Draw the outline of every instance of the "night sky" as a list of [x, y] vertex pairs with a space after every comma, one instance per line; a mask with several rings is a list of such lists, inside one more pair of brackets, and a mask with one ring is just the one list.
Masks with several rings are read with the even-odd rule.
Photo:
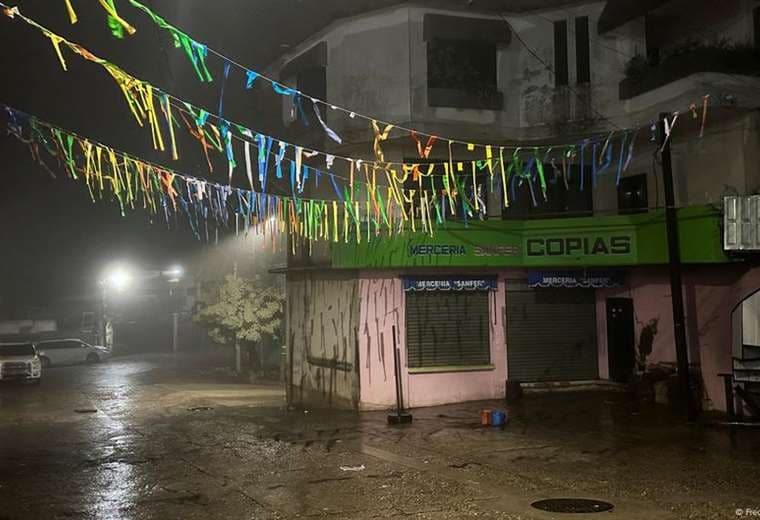
[[[154, 217], [139, 209], [122, 218], [114, 201], [106, 200], [93, 204], [84, 185], [72, 182], [60, 168], [53, 168], [57, 180], [31, 159], [28, 149], [3, 129], [0, 138], [0, 245], [0, 319], [3, 309], [23, 313], [25, 307], [45, 305], [64, 297], [76, 297], [90, 293], [99, 274], [111, 261], [124, 259], [137, 266], [155, 268], [183, 261], [207, 247], [197, 241], [180, 218], [169, 231], [162, 216]], [[58, 125], [140, 157], [147, 158], [190, 174], [212, 178], [194, 141], [180, 141], [182, 161], [173, 164], [169, 155], [153, 152], [149, 133], [137, 126], [115, 82], [100, 67], [64, 50], [69, 71], [62, 71], [49, 40], [24, 23], [0, 16], [0, 43], [2, 50], [0, 101]], [[137, 35], [120, 41], [111, 36], [103, 9], [95, 2], [74, 2], [80, 18], [78, 25], [70, 25], [63, 1], [38, 0], [19, 2], [23, 13], [135, 75], [184, 98], [211, 108], [217, 106], [219, 83], [204, 85], [197, 81], [182, 51], [175, 50], [167, 33], [159, 30], [145, 15], [125, 5], [121, 11], [138, 30]], [[261, 66], [246, 55], [246, 26], [254, 20], [244, 16], [230, 21], [229, 14], [206, 8], [201, 1], [165, 2], [146, 2], [182, 27], [252, 66]], [[253, 125], [251, 118], [241, 118], [246, 100], [235, 106], [243, 90], [231, 88], [227, 104], [237, 117]], [[218, 77], [222, 64], [217, 60], [208, 60], [213, 74]], [[216, 178], [223, 176], [225, 165], [220, 162]], [[245, 2], [223, 2], [230, 6]]]

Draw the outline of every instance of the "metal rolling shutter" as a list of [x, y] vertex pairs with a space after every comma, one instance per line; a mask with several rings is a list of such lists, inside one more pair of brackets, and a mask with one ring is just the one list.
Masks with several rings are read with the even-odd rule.
[[533, 289], [523, 286], [517, 290], [507, 290], [507, 336], [508, 380], [526, 382], [592, 380], [598, 378], [596, 331], [595, 294], [593, 290], [573, 289]]
[[489, 318], [489, 291], [459, 292], [441, 292], [406, 293], [406, 318], [408, 366], [414, 368], [466, 365], [485, 365], [490, 363]]

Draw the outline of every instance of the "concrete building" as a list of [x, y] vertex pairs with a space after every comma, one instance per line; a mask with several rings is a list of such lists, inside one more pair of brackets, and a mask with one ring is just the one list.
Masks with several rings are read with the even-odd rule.
[[[754, 0], [700, 1], [609, 2], [451, 2], [441, 9], [428, 2], [411, 2], [352, 14], [309, 36], [271, 65], [270, 73], [305, 93], [403, 127], [472, 142], [547, 147], [629, 128], [636, 152], [620, 180], [609, 174], [583, 189], [577, 184], [586, 174], [577, 160], [569, 166], [581, 174], [546, 200], [534, 203], [524, 186], [505, 210], [500, 192], [490, 191], [483, 220], [449, 224], [432, 237], [417, 233], [394, 238], [376, 237], [361, 244], [316, 244], [289, 256], [287, 271], [290, 398], [293, 403], [369, 409], [394, 405], [393, 344], [401, 348], [403, 389], [410, 407], [504, 396], [506, 380], [523, 383], [627, 381], [637, 367], [675, 362], [661, 169], [650, 125], [662, 112], [679, 113], [672, 135], [676, 201], [679, 211], [690, 362], [702, 382], [704, 407], [726, 410], [721, 373], [732, 370], [732, 354], [743, 352], [731, 312], [760, 287], [760, 275], [751, 256], [731, 257], [723, 249], [721, 204], [725, 195], [749, 195], [760, 191], [760, 69], [756, 49], [760, 42], [760, 2]], [[371, 157], [373, 135], [366, 120], [328, 109], [321, 116], [344, 140], [334, 153], [355, 157]], [[318, 124], [302, 127], [303, 112], [286, 96], [282, 101], [282, 130], [294, 140], [325, 149], [331, 145]], [[413, 139], [399, 132], [382, 144], [387, 161], [420, 162]], [[428, 160], [458, 162], [484, 159], [462, 145], [451, 151], [439, 140]], [[753, 331], [759, 318], [749, 302], [742, 330]]]

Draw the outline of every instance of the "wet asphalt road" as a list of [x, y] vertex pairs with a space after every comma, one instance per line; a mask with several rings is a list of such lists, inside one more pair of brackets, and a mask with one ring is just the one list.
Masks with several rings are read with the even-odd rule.
[[[0, 519], [140, 519], [433, 518], [582, 519], [737, 518], [735, 510], [760, 509], [760, 431], [730, 432], [719, 427], [682, 425], [660, 409], [636, 409], [621, 394], [570, 394], [532, 397], [511, 408], [512, 423], [502, 430], [479, 427], [477, 413], [484, 402], [414, 411], [414, 425], [401, 428], [387, 427], [384, 414], [331, 413], [287, 411], [280, 386], [233, 384], [205, 360], [150, 356], [116, 360], [100, 365], [50, 369], [40, 387], [0, 385]], [[563, 496], [599, 498], [615, 503], [614, 512], [594, 515], [551, 515], [530, 509], [532, 500]]]

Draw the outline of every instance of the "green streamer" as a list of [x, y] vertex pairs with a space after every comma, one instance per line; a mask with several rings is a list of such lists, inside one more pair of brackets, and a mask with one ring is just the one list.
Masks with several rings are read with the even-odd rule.
[[191, 38], [184, 32], [173, 26], [146, 6], [136, 0], [129, 0], [131, 5], [145, 12], [153, 21], [157, 25], [170, 33], [173, 39], [175, 48], [179, 48], [183, 49], [191, 63], [200, 81], [205, 82], [212, 82], [213, 78], [208, 69], [205, 62], [207, 49], [205, 45], [200, 44]]

